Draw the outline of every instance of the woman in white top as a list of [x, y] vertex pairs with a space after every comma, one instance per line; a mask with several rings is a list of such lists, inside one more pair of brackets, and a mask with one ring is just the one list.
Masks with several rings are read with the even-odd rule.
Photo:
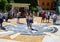
[[56, 24], [57, 16], [54, 12], [53, 17], [53, 24]]

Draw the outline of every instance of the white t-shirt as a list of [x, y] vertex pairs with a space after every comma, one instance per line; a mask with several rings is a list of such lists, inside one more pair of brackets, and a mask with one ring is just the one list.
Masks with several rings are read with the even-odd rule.
[[53, 18], [57, 18], [57, 15], [55, 14], [54, 13]]

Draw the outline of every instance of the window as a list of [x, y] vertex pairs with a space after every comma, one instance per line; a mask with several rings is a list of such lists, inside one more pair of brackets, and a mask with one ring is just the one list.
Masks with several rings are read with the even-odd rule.
[[47, 10], [49, 10], [48, 7]]
[[50, 5], [48, 1], [47, 6], [49, 6]]
[[43, 10], [45, 10], [44, 7]]
[[45, 5], [44, 1], [43, 3], [42, 1], [42, 5]]

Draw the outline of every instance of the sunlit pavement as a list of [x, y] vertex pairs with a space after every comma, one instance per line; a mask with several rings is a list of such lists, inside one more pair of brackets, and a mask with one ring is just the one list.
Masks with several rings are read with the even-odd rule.
[[[17, 18], [12, 18], [14, 19], [9, 19], [7, 23], [5, 22], [3, 22], [3, 26], [5, 26], [9, 24], [9, 23], [16, 24], [17, 24]], [[33, 20], [34, 18], [34, 23], [39, 23], [37, 24], [41, 23], [41, 17], [34, 17]], [[20, 20], [20, 23], [22, 23], [26, 24], [26, 18], [20, 18], [19, 22]], [[50, 23], [47, 24], [52, 24], [52, 19], [50, 19]], [[45, 22], [46, 24], [46, 21]]]
[[18, 41], [12, 40], [4, 39], [0, 38], [0, 42], [21, 42], [23, 41]]
[[[16, 36], [15, 38], [13, 37], [13, 40], [22, 41], [22, 42], [48, 42], [46, 41], [47, 38], [49, 40], [48, 38], [50, 37], [50, 38], [52, 38], [52, 40], [54, 39], [54, 40], [56, 40], [55, 42], [58, 40], [60, 40], [60, 38], [58, 38], [60, 34], [60, 29], [59, 29], [60, 27], [55, 25], [52, 25], [52, 20], [50, 20], [50, 23], [47, 23], [46, 22], [42, 24], [47, 24], [47, 25], [50, 25], [50, 27], [55, 27], [58, 28], [58, 31], [54, 33], [52, 33], [52, 35], [51, 35], [51, 32], [50, 35], [48, 35], [49, 33], [48, 31], [47, 34], [45, 33], [47, 35], [41, 35], [40, 36], [39, 35], [37, 36], [37, 35], [33, 36], [32, 35], [18, 35], [18, 36]], [[9, 22], [7, 23], [5, 22], [3, 23], [3, 26], [6, 26], [6, 25], [14, 25], [17, 24], [17, 19], [15, 18], [14, 19], [9, 19]], [[42, 23], [41, 23], [41, 18], [40, 17], [34, 17], [34, 23], [33, 24], [35, 24], [34, 28], [36, 26], [37, 23], [37, 26], [38, 26], [38, 24], [40, 24], [40, 27]], [[20, 23], [26, 24], [26, 19], [25, 18], [22, 18], [20, 19]], [[6, 39], [8, 39], [11, 40], [11, 38], [10, 37], [12, 37], [12, 36], [10, 36], [8, 35], [8, 36], [2, 37]], [[57, 37], [58, 39], [56, 39], [56, 33], [58, 37]], [[44, 30], [47, 29], [45, 28]], [[27, 38], [25, 39], [25, 38]], [[36, 27], [37, 28], [37, 27]], [[33, 32], [34, 33], [34, 32]], [[39, 34], [39, 33], [38, 33]], [[13, 35], [14, 36], [14, 35]], [[52, 37], [51, 37], [52, 36]], [[55, 38], [54, 38], [55, 37]], [[50, 40], [51, 40], [51, 39]], [[51, 41], [50, 41], [51, 42]]]

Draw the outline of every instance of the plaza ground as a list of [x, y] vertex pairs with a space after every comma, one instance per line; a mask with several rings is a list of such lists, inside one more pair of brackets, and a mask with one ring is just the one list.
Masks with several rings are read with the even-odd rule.
[[[30, 36], [24, 35], [20, 35], [16, 37], [17, 38], [12, 39], [8, 36], [2, 37], [4, 39], [12, 40], [16, 40], [18, 42], [42, 42], [42, 41], [44, 37], [43, 35], [37, 36]], [[4, 22], [3, 21], [3, 26], [5, 26], [11, 23], [12, 24], [17, 24], [17, 19], [15, 18], [11, 19], [10, 18], [8, 23]], [[41, 17], [34, 17], [34, 23], [38, 23], [37, 24], [41, 23]], [[26, 18], [20, 18], [20, 23], [26, 24]], [[47, 24], [54, 25], [52, 23], [52, 19], [49, 20], [51, 21]], [[46, 24], [46, 21], [45, 22]]]
[[[5, 26], [9, 24], [9, 23], [13, 24], [17, 24], [17, 18], [12, 18], [14, 19], [10, 19], [9, 18], [8, 23], [4, 21], [3, 24], [3, 26]], [[41, 23], [41, 17], [37, 17], [35, 15], [33, 19], [34, 23], [39, 23], [37, 24]], [[26, 24], [26, 18], [20, 18], [19, 22], [20, 20], [20, 23]], [[51, 18], [48, 24], [52, 24], [52, 20]], [[46, 19], [45, 22], [43, 23], [46, 23]]]

